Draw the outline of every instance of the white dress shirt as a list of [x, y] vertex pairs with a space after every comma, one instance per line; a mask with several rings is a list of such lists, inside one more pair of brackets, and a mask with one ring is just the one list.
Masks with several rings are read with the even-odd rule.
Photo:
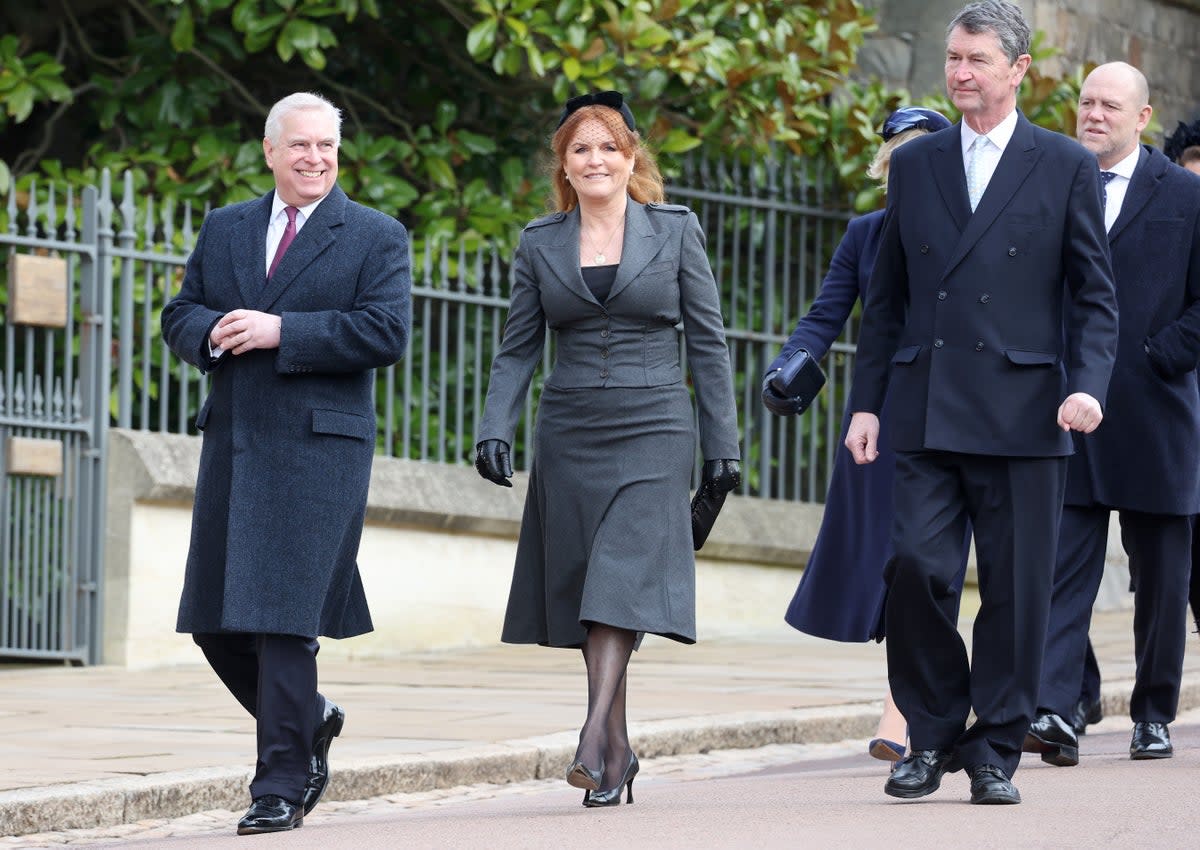
[[[986, 194], [986, 189], [1003, 153], [1013, 134], [1017, 123], [1017, 113], [1015, 109], [985, 135], [990, 142], [980, 154], [981, 158], [977, 166], [977, 178], [984, 189], [981, 194]], [[961, 138], [964, 173], [970, 168], [971, 148], [979, 134], [974, 131], [964, 120], [961, 124]]]
[[1106, 194], [1104, 213], [1106, 231], [1110, 230], [1118, 217], [1130, 182], [1138, 163], [1141, 149], [1140, 144], [1135, 146], [1132, 152], [1111, 168], [1100, 170], [1113, 172], [1116, 176], [1109, 181], [1105, 190]]
[[[264, 262], [264, 271], [269, 271], [270, 266], [287, 225], [287, 216], [284, 210], [289, 205], [276, 194], [273, 199], [272, 210], [266, 237], [266, 248]], [[295, 225], [296, 233], [298, 235], [304, 223], [325, 196], [308, 205], [298, 208]]]

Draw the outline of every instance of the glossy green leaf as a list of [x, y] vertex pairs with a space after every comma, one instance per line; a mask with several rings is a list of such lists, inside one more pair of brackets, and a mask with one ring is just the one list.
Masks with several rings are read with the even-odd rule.
[[185, 52], [192, 49], [195, 40], [194, 23], [190, 7], [184, 6], [171, 32], [171, 45], [178, 52]]

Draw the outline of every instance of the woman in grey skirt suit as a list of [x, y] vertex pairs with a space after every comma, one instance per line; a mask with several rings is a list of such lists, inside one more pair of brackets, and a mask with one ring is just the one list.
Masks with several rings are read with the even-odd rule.
[[688, 644], [695, 642], [694, 557], [688, 494], [695, 453], [694, 415], [680, 360], [679, 323], [695, 390], [705, 477], [726, 493], [740, 483], [737, 419], [719, 298], [697, 217], [685, 207], [663, 204], [662, 179], [619, 92], [600, 92], [569, 100], [552, 140], [555, 213], [527, 224], [514, 256], [511, 304], [501, 347], [493, 362], [477, 448], [476, 466], [483, 478], [511, 487], [510, 448], [533, 372], [541, 360], [546, 327], [557, 331], [556, 362], [543, 387], [536, 420], [534, 454], [502, 641], [582, 649], [588, 679], [588, 712], [566, 781], [585, 790], [585, 806], [617, 805], [639, 768], [626, 731], [626, 668], [640, 633], [654, 633]]

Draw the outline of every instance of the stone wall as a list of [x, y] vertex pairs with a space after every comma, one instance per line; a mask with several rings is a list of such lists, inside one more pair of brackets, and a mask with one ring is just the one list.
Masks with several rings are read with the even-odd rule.
[[[346, 641], [324, 641], [321, 656], [362, 657], [498, 643], [528, 476], [516, 474], [512, 490], [482, 482], [472, 468], [389, 458], [374, 459], [366, 525], [358, 560], [376, 628], [373, 633]], [[175, 633], [174, 624], [190, 533], [191, 509], [200, 452], [200, 438], [115, 429], [109, 440], [106, 561], [102, 590], [102, 663], [138, 668], [197, 662], [199, 655], [189, 636]], [[697, 561], [697, 620], [700, 640], [751, 634], [779, 638], [783, 647], [795, 635], [782, 618], [797, 585], [820, 524], [823, 506], [734, 496], [730, 498]], [[1102, 609], [1129, 606], [1127, 567], [1114, 521], [1110, 530], [1108, 569], [1097, 606]], [[973, 566], [960, 614], [972, 618], [978, 605]]]
[[[1063, 0], [1021, 0], [1021, 5], [1032, 26], [1045, 34], [1043, 44], [1064, 51], [1060, 56], [1042, 62], [1042, 69], [1058, 76], [1089, 62], [1096, 64], [1118, 60], [1128, 61], [1146, 73], [1156, 117], [1164, 133], [1172, 132], [1179, 121], [1189, 122], [1200, 116], [1200, 0], [1090, 0], [1086, 3]], [[945, 27], [964, 4], [961, 0], [864, 0], [865, 5], [875, 10], [880, 26], [860, 55], [860, 67], [865, 75], [875, 75], [896, 86], [904, 86], [915, 94], [944, 91], [943, 67]], [[1151, 141], [1162, 143], [1161, 133]]]

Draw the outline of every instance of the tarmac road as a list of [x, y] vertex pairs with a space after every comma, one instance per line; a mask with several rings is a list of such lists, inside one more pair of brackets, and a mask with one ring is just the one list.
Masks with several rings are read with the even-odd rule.
[[239, 813], [216, 810], [173, 820], [0, 839], [0, 847], [125, 846], [138, 850], [204, 850], [208, 848], [331, 850], [371, 848], [594, 848], [598, 850], [633, 848], [883, 848], [916, 846], [934, 848], [1184, 848], [1200, 846], [1200, 817], [1195, 797], [1200, 785], [1200, 710], [1191, 710], [1170, 727], [1177, 754], [1170, 760], [1134, 762], [1128, 758], [1129, 720], [1109, 717], [1081, 740], [1081, 765], [1071, 768], [1051, 768], [1028, 754], [1015, 778], [1025, 802], [1018, 806], [971, 806], [965, 774], [947, 774], [939, 791], [920, 801], [899, 801], [882, 794], [887, 767], [865, 755], [865, 740], [819, 745], [780, 745], [647, 760], [634, 787], [635, 803], [602, 811], [579, 806], [582, 793], [557, 780], [537, 780], [501, 786], [480, 785], [352, 802], [324, 802], [299, 831], [241, 838], [232, 833]]

